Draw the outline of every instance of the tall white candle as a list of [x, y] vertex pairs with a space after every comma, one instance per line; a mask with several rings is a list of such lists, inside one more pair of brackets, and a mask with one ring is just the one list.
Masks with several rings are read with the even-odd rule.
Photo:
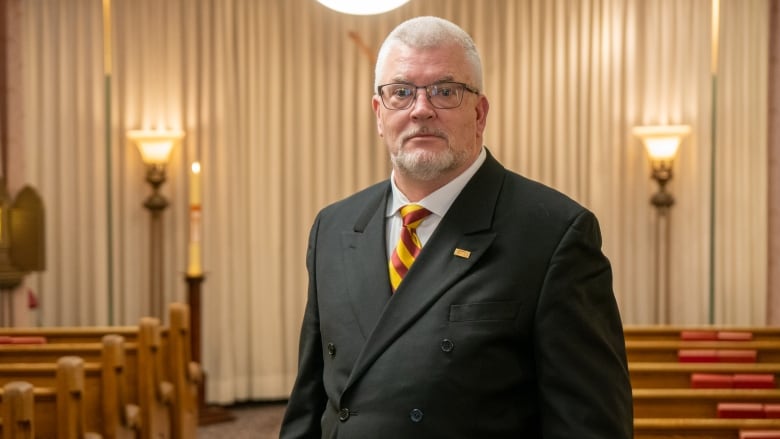
[[189, 255], [187, 274], [194, 277], [202, 275], [201, 236], [202, 232], [201, 227], [202, 214], [201, 201], [202, 197], [201, 190], [201, 167], [198, 161], [192, 163], [190, 178], [190, 219], [189, 230], [190, 234], [188, 255]]

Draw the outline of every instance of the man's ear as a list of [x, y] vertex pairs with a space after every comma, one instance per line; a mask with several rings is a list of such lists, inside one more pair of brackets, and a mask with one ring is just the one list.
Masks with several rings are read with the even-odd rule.
[[477, 130], [481, 137], [481, 135], [486, 127], [486, 123], [487, 115], [489, 111], [489, 104], [488, 99], [484, 95], [480, 95], [479, 100], [476, 107]]
[[376, 117], [377, 129], [379, 136], [383, 138], [383, 126], [381, 116], [381, 105], [380, 98], [375, 95], [372, 99], [372, 107]]

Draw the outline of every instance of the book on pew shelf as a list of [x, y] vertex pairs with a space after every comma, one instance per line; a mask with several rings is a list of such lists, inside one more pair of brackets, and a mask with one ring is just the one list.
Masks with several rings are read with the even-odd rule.
[[780, 418], [780, 404], [773, 403], [764, 404], [764, 410], [766, 418], [776, 419]]
[[678, 349], [678, 361], [684, 363], [755, 363], [757, 360], [757, 351], [746, 349]]
[[724, 388], [732, 388], [734, 385], [734, 379], [733, 375], [729, 374], [694, 373], [691, 373], [691, 388], [703, 389]]
[[741, 331], [718, 331], [716, 338], [717, 340], [730, 341], [749, 341], [753, 339], [753, 335], [751, 332]]
[[717, 417], [720, 418], [744, 419], [749, 418], [765, 418], [764, 404], [758, 403], [743, 403], [741, 402], [737, 403], [723, 402], [717, 404]]
[[680, 333], [680, 339], [686, 341], [713, 341], [717, 340], [728, 341], [748, 341], [753, 339], [753, 335], [752, 332], [746, 331], [732, 331], [722, 330], [718, 331], [714, 330], [682, 330]]
[[733, 375], [733, 388], [750, 389], [767, 389], [776, 387], [775, 376], [774, 374], [754, 374], [750, 373], [742, 374], [738, 373]]
[[678, 352], [678, 362], [718, 362], [718, 356], [716, 350], [712, 349], [704, 350], [706, 349], [679, 349]]
[[46, 344], [47, 341], [45, 337], [39, 336], [10, 336], [10, 344]]
[[748, 363], [755, 363], [757, 360], [757, 351], [755, 350], [742, 349], [738, 350], [726, 349], [720, 349], [722, 350], [717, 350], [718, 362]]
[[780, 430], [740, 430], [739, 435], [740, 433], [739, 439], [780, 439]]
[[717, 331], [713, 330], [681, 330], [680, 333], [680, 339], [690, 341], [696, 341], [717, 340]]

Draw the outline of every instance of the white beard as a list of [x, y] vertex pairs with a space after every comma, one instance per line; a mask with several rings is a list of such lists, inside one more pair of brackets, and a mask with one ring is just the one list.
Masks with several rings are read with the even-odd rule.
[[391, 161], [394, 167], [404, 174], [417, 180], [424, 181], [432, 181], [448, 171], [455, 169], [463, 163], [467, 155], [465, 151], [457, 155], [451, 147], [442, 152], [432, 153], [425, 151], [407, 151], [402, 147], [395, 154], [391, 154]]

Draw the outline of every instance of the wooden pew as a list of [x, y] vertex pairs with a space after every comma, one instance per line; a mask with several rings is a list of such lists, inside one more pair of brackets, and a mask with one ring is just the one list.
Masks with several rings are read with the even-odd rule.
[[[25, 381], [30, 383], [37, 387], [43, 387], [56, 388], [57, 382], [57, 363], [7, 363], [5, 364], [0, 364], [0, 386], [12, 381]], [[93, 379], [98, 386], [102, 376], [102, 366], [98, 363], [85, 363], [83, 369], [88, 384], [91, 384]]]
[[630, 377], [633, 388], [691, 388], [691, 374], [696, 373], [727, 374], [772, 374], [780, 377], [780, 363], [689, 363], [667, 362], [635, 362], [628, 363]]
[[[124, 438], [135, 437], [140, 433], [143, 438], [168, 438], [172, 436], [173, 385], [167, 378], [166, 367], [171, 363], [162, 345], [160, 324], [158, 319], [145, 318], [141, 321], [137, 353], [137, 363], [132, 374], [134, 381], [128, 382], [126, 362], [121, 337], [117, 335], [105, 335], [99, 360], [84, 364], [87, 386], [91, 390], [84, 401], [88, 411], [87, 426], [102, 433], [108, 438]], [[41, 387], [52, 387], [56, 385], [53, 363], [43, 361], [18, 364], [0, 363], [0, 383], [12, 380], [25, 380]], [[47, 347], [54, 347], [53, 352], [58, 354], [64, 352], [60, 348], [66, 346], [85, 346], [78, 343], [59, 343], [61, 344], [29, 346], [36, 352], [29, 359], [47, 359], [42, 353]], [[87, 350], [80, 350], [94, 356], [92, 343]]]
[[780, 327], [760, 326], [761, 327], [747, 326], [731, 326], [701, 325], [693, 326], [671, 325], [624, 325], [624, 336], [626, 340], [680, 340], [680, 336], [683, 331], [718, 332], [720, 331], [735, 332], [746, 332], [752, 334], [752, 340], [757, 341], [767, 340], [772, 341], [780, 341]]
[[634, 418], [634, 439], [739, 439], [740, 431], [773, 430], [780, 430], [780, 419], [726, 419], [704, 418]]
[[[111, 349], [121, 349], [123, 360], [122, 372], [123, 379], [132, 384], [124, 387], [127, 393], [127, 401], [138, 401], [136, 381], [139, 368], [138, 361], [138, 342], [128, 343], [124, 342], [124, 337], [116, 334], [103, 335], [97, 342], [68, 342], [24, 345], [0, 345], [0, 364], [7, 363], [54, 363], [63, 356], [77, 356], [81, 358], [87, 363], [101, 363], [105, 357], [106, 343], [106, 337], [110, 337], [110, 340], [123, 340], [108, 343], [121, 344], [120, 348], [115, 346]], [[114, 355], [121, 355], [117, 351]]]
[[[634, 416], [638, 418], [718, 418], [718, 403], [747, 403], [776, 404], [780, 403], [780, 389], [644, 389], [633, 389]], [[757, 415], [752, 417], [762, 418], [766, 415]]]
[[[678, 356], [681, 350], [702, 352], [709, 351], [728, 353], [727, 356], [737, 356], [737, 354], [747, 354], [754, 353], [755, 357], [753, 361], [762, 363], [771, 362], [780, 362], [780, 341], [765, 340], [745, 341], [692, 341], [670, 340], [626, 340], [626, 351], [629, 362], [679, 362]], [[724, 359], [719, 362], [749, 362], [751, 361], [746, 355], [745, 359]]]
[[88, 364], [103, 362], [104, 348], [99, 341], [108, 334], [120, 336], [131, 341], [125, 341], [125, 366], [122, 372], [128, 384], [119, 393], [124, 395], [124, 403], [110, 404], [117, 409], [102, 416], [110, 420], [119, 419], [121, 427], [139, 429], [144, 437], [162, 437], [191, 438], [197, 426], [198, 386], [203, 377], [199, 364], [191, 361], [189, 317], [189, 307], [182, 303], [171, 303], [169, 307], [170, 328], [161, 327], [159, 319], [141, 318], [138, 326], [78, 328], [8, 328], [0, 330], [0, 336], [13, 337], [36, 337], [45, 338], [47, 343], [43, 345], [0, 345], [0, 366], [7, 361], [36, 363], [55, 360], [64, 355], [77, 355], [83, 357]]
[[[625, 325], [624, 330], [632, 385], [634, 394], [635, 439], [740, 439], [740, 432], [746, 438], [755, 437], [762, 431], [780, 431], [780, 419], [718, 419], [718, 403], [758, 403], [758, 407], [773, 407], [780, 399], [778, 388], [766, 389], [691, 389], [693, 374], [721, 374], [713, 377], [719, 380], [728, 373], [736, 379], [729, 384], [743, 383], [743, 373], [755, 378], [757, 373], [762, 375], [764, 385], [780, 374], [780, 328], [765, 327], [707, 326], [657, 326]], [[718, 350], [719, 355], [702, 351], [689, 351], [688, 361], [712, 359], [720, 361], [726, 358], [734, 362], [679, 362], [680, 349]], [[735, 350], [734, 356], [722, 350]], [[742, 363], [738, 361], [751, 361], [751, 356], [755, 363]], [[757, 411], [751, 414], [758, 416], [765, 414]]]
[[141, 411], [145, 413], [151, 411], [153, 416], [142, 416], [142, 437], [171, 437], [177, 439], [187, 439], [196, 437], [198, 421], [198, 388], [203, 376], [199, 364], [191, 360], [191, 352], [189, 307], [182, 303], [173, 303], [169, 305], [170, 324], [165, 338], [158, 319], [148, 317], [142, 318], [139, 324], [139, 363], [147, 365], [144, 373], [139, 373], [139, 395]]
[[[100, 420], [100, 416], [88, 417], [84, 415], [91, 410], [95, 410], [96, 399], [92, 385], [85, 372], [85, 365], [82, 359], [70, 356], [62, 358], [52, 367], [50, 372], [53, 376], [54, 386], [38, 386], [26, 381], [12, 381], [4, 384], [2, 397], [3, 433], [5, 438], [30, 437], [45, 439], [101, 439], [101, 435], [94, 432], [95, 423]], [[3, 365], [3, 371], [11, 370], [11, 365]], [[51, 382], [51, 376], [45, 376], [45, 382]], [[36, 372], [43, 372], [38, 367]], [[88, 419], [94, 421], [88, 424]], [[43, 375], [36, 374], [36, 378]]]
[[124, 338], [126, 343], [133, 343], [137, 341], [138, 331], [138, 326], [90, 326], [88, 327], [15, 327], [11, 328], [5, 327], [0, 327], [0, 338], [5, 337], [39, 337], [45, 339], [47, 343], [80, 343], [99, 342], [103, 336], [110, 334], [120, 335]]
[[[67, 343], [21, 346], [5, 345], [0, 347], [0, 383], [13, 379], [29, 381], [40, 387], [54, 387], [52, 367], [59, 359], [67, 354], [86, 354], [87, 381], [94, 392], [89, 394], [85, 403], [89, 410], [87, 426], [100, 432], [107, 438], [135, 438], [140, 427], [140, 414], [138, 406], [130, 401], [137, 401], [137, 386], [128, 383], [128, 375], [134, 379], [137, 375], [137, 366], [129, 367], [126, 361], [123, 337], [116, 335], [105, 335], [101, 343]], [[133, 349], [133, 356], [137, 356], [137, 350]], [[16, 359], [19, 363], [8, 363]], [[92, 422], [94, 416], [97, 422]]]
[[[82, 422], [77, 420], [69, 423], [85, 422], [82, 431], [101, 431], [103, 419], [100, 415], [100, 401], [98, 395], [101, 377], [100, 365], [96, 363], [85, 364], [79, 357], [64, 357], [56, 363], [30, 364], [0, 364], [0, 383], [6, 384], [15, 381], [27, 382], [36, 389], [43, 398], [36, 398], [35, 411], [35, 429], [37, 438], [57, 438], [57, 431], [67, 431], [59, 423], [58, 417], [60, 401], [78, 400], [77, 407], [79, 411], [98, 415], [86, 417]], [[67, 376], [75, 374], [80, 376], [66, 380], [64, 386], [59, 383]], [[59, 389], [70, 389], [70, 394], [63, 390], [61, 396]]]

